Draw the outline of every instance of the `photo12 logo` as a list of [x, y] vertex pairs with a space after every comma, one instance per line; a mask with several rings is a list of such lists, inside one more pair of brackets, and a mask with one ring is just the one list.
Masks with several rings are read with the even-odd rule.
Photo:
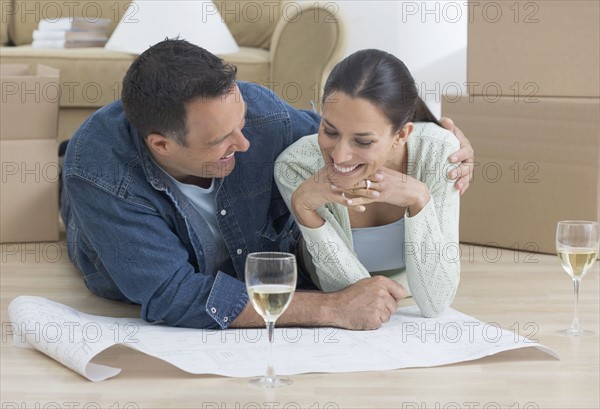
[[119, 402], [102, 403], [90, 401], [91, 402], [80, 402], [70, 401], [56, 402], [58, 401], [42, 402], [38, 401], [34, 402], [25, 402], [3, 401], [1, 407], [3, 409], [101, 409], [105, 408], [116, 409], [139, 409], [139, 404], [132, 402], [123, 403]]
[[497, 23], [504, 21], [516, 24], [524, 24], [539, 23], [539, 16], [540, 6], [538, 2], [528, 1], [448, 1], [401, 1], [401, 19], [403, 23], [417, 22], [424, 23], [456, 23], [468, 19], [469, 23], [479, 22], [492, 23]]
[[22, 322], [18, 323], [14, 322], [2, 322], [2, 343], [7, 343], [10, 335], [22, 343], [32, 342], [39, 343], [43, 341], [49, 344], [59, 344], [65, 342], [73, 344], [81, 344], [84, 349], [87, 345], [103, 341], [107, 343], [107, 338], [116, 343], [137, 343], [140, 341], [135, 337], [139, 330], [139, 324], [135, 322], [115, 322], [111, 325], [100, 324], [96, 322], [88, 322], [84, 324], [80, 322], [68, 322], [70, 321], [56, 322], [53, 321], [42, 324], [40, 322], [30, 323]]
[[271, 401], [269, 402], [248, 402], [244, 403], [240, 402], [231, 403], [223, 402], [202, 402], [201, 408], [204, 409], [299, 409], [303, 408], [318, 409], [339, 409], [339, 406], [333, 402], [320, 403], [315, 401], [310, 406], [302, 405], [297, 402], [281, 402]]
[[56, 23], [62, 18], [73, 18], [73, 16], [81, 16], [85, 21], [93, 23], [98, 22], [102, 19], [108, 19], [116, 24], [127, 9], [127, 2], [123, 1], [103, 1], [99, 0], [96, 1], [1, 1], [1, 23], [6, 24], [10, 21], [23, 24], [34, 21], [37, 22], [44, 20], [50, 23]]
[[462, 402], [448, 402], [444, 403], [440, 402], [403, 402], [401, 408], [404, 409], [501, 409], [505, 408], [514, 409], [539, 409], [539, 405], [534, 402], [527, 402], [523, 404], [518, 402], [514, 402], [509, 405], [492, 401], [488, 402], [468, 401]]

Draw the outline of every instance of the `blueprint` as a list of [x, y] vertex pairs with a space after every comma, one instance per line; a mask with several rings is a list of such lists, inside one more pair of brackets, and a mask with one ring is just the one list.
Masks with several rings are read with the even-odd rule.
[[[38, 350], [92, 381], [101, 381], [116, 375], [122, 370], [91, 362], [99, 353], [114, 345], [121, 344], [167, 362], [184, 371], [194, 374], [214, 374], [233, 377], [246, 377], [263, 375], [268, 358], [266, 329], [252, 329], [204, 330], [172, 327], [148, 323], [138, 318], [114, 318], [85, 314], [67, 306], [41, 297], [19, 296], [11, 302], [8, 309], [10, 321], [4, 328], [5, 332], [12, 333], [14, 345]], [[353, 331], [330, 327], [310, 328], [298, 327], [276, 328], [272, 352], [272, 361], [278, 374], [287, 375], [315, 372], [327, 373], [390, 370], [412, 367], [430, 367], [478, 359], [504, 351], [527, 347], [537, 348], [559, 359], [555, 352], [533, 340], [500, 328], [497, 324], [483, 322], [450, 308], [436, 318], [423, 318], [416, 306], [400, 308], [380, 329], [369, 331]]]

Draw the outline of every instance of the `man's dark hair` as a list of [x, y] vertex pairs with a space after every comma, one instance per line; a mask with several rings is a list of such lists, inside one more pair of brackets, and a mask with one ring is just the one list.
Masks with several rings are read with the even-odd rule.
[[222, 97], [230, 92], [235, 83], [237, 69], [204, 49], [181, 39], [167, 39], [149, 48], [132, 63], [123, 80], [122, 101], [125, 114], [130, 122], [144, 138], [153, 133], [158, 133], [173, 139], [184, 146], [187, 133], [186, 118], [186, 104], [198, 98], [210, 99]]

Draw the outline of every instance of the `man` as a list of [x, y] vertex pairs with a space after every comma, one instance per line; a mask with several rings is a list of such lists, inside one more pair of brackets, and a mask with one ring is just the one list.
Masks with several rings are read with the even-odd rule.
[[[263, 321], [249, 304], [243, 279], [245, 258], [250, 252], [271, 250], [296, 253], [299, 233], [273, 180], [273, 163], [280, 152], [300, 137], [317, 132], [320, 117], [312, 112], [296, 110], [266, 89], [251, 83], [235, 82], [236, 70], [208, 52], [183, 40], [165, 40], [146, 51], [135, 60], [124, 78], [122, 99], [99, 110], [82, 125], [68, 144], [63, 170], [62, 214], [66, 225], [70, 258], [83, 275], [87, 287], [99, 296], [139, 304], [143, 320], [176, 326], [214, 328], [263, 326]], [[277, 323], [285, 325], [331, 325], [353, 329], [375, 329], [388, 320], [405, 294], [403, 287], [383, 276], [363, 280], [340, 292], [327, 294], [314, 291], [298, 291], [288, 309]], [[465, 139], [467, 146], [456, 154], [472, 159], [472, 150]], [[298, 288], [313, 288], [300, 273]], [[460, 181], [462, 190], [468, 186], [468, 176]]]

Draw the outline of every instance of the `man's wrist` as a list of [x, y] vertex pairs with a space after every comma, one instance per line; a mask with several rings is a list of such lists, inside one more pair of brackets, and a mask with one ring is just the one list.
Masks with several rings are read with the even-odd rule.
[[264, 326], [264, 321], [260, 315], [256, 312], [254, 308], [249, 301], [244, 308], [234, 321], [230, 325], [231, 328], [251, 328], [260, 327]]
[[[327, 300], [331, 297], [327, 294], [315, 291], [296, 291], [288, 308], [277, 321], [277, 326], [316, 326], [333, 325], [332, 313], [331, 303]], [[230, 326], [232, 328], [247, 328], [260, 327], [264, 326], [264, 320], [256, 311], [250, 301]]]
[[335, 298], [335, 293], [321, 293], [319, 302], [316, 305], [317, 310], [316, 315], [320, 325], [323, 326], [334, 326], [334, 327], [339, 325], [336, 320], [336, 311], [335, 313], [337, 307]]
[[332, 295], [316, 291], [297, 291], [294, 295], [291, 304], [286, 312], [280, 318], [277, 322], [279, 326], [335, 326], [333, 305], [336, 305], [330, 301]]

